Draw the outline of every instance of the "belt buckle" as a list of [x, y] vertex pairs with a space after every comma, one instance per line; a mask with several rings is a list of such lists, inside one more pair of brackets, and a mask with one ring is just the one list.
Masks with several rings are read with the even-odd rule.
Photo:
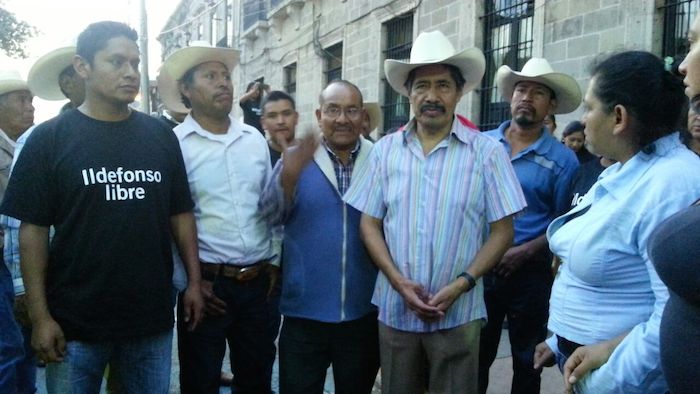
[[260, 266], [255, 265], [253, 266], [241, 267], [235, 275], [235, 279], [240, 282], [244, 282], [249, 281], [256, 278], [260, 271]]

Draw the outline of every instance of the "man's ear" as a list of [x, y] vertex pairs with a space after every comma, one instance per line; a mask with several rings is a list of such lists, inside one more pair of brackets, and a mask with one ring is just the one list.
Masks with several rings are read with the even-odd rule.
[[83, 79], [87, 79], [89, 74], [91, 70], [91, 66], [89, 62], [84, 58], [76, 54], [73, 59], [73, 66], [77, 74]]
[[630, 114], [623, 105], [618, 104], [613, 108], [613, 112], [615, 123], [613, 130], [613, 135], [619, 135], [629, 128], [631, 120]]

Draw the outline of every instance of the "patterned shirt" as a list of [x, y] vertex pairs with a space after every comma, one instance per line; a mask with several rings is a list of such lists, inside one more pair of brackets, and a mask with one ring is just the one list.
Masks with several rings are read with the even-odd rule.
[[[453, 122], [451, 133], [426, 156], [415, 132], [416, 122], [412, 120], [405, 131], [384, 137], [375, 144], [367, 165], [359, 169], [344, 200], [367, 215], [383, 219], [384, 236], [394, 264], [403, 276], [422, 285], [428, 293], [435, 294], [468, 268], [487, 237], [489, 224], [522, 210], [526, 204], [517, 178], [508, 158], [499, 143], [458, 122]], [[420, 320], [409, 308], [399, 293], [394, 290], [384, 274], [379, 274], [372, 302], [379, 307], [379, 320], [392, 328], [412, 332], [428, 332], [455, 327], [486, 316], [481, 279], [477, 282], [476, 288], [458, 298], [441, 321], [430, 323]]]
[[361, 145], [359, 139], [355, 147], [351, 152], [347, 165], [343, 163], [328, 145], [324, 138], [322, 140], [322, 144], [328, 153], [333, 165], [338, 185], [338, 189], [341, 195], [344, 195], [349, 187], [356, 158], [359, 152]]

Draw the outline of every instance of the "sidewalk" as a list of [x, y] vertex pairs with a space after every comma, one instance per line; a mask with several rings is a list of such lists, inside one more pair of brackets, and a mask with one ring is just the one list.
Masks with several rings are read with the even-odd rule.
[[[510, 356], [510, 349], [507, 331], [503, 331], [497, 357], [490, 371], [490, 384], [487, 394], [506, 394], [510, 393], [510, 387], [512, 376], [512, 359]], [[561, 394], [564, 390], [562, 375], [555, 366], [551, 368], [545, 368], [542, 377], [541, 394]], [[177, 341], [174, 337], [173, 344], [173, 365], [171, 377], [171, 386], [170, 393], [175, 394], [180, 393], [178, 375], [179, 377], [179, 363], [177, 357]], [[38, 389], [37, 394], [46, 394], [44, 369], [39, 369], [37, 376]], [[325, 394], [332, 394], [335, 390], [334, 388], [331, 369], [329, 369], [326, 380], [325, 389]], [[278, 391], [278, 366], [276, 361], [274, 366], [272, 384], [273, 390]], [[378, 376], [373, 393], [381, 393], [380, 387], [381, 383]], [[224, 369], [230, 372], [230, 367], [227, 354], [224, 360]], [[225, 388], [220, 389], [220, 394], [229, 394], [231, 389]], [[100, 393], [105, 393], [104, 388]]]

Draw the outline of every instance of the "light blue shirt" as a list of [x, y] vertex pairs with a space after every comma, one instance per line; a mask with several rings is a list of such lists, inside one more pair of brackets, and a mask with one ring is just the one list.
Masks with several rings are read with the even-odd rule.
[[668, 298], [668, 291], [655, 272], [647, 251], [648, 238], [657, 225], [673, 214], [689, 206], [700, 197], [700, 158], [683, 146], [677, 133], [656, 140], [654, 153], [638, 153], [623, 165], [619, 162], [605, 170], [580, 203], [570, 212], [554, 220], [547, 230], [550, 249], [564, 261], [552, 289], [548, 327], [555, 334], [577, 343], [585, 345], [601, 342], [629, 332], [604, 365], [577, 383], [577, 392], [602, 394], [609, 393], [664, 393], [666, 386], [659, 360], [659, 325], [664, 306]]
[[[412, 120], [405, 131], [392, 134], [381, 139], [375, 144], [367, 163], [353, 175], [353, 182], [345, 196], [345, 201], [357, 209], [370, 216], [383, 219], [384, 237], [394, 263], [403, 276], [420, 284], [428, 294], [435, 294], [468, 268], [485, 241], [489, 224], [520, 211], [525, 207], [525, 200], [518, 181], [506, 155], [498, 143], [475, 130], [453, 121], [451, 133], [429, 153], [425, 155], [415, 130], [415, 120]], [[456, 327], [486, 317], [481, 279], [473, 290], [458, 297], [442, 319], [436, 322], [423, 322], [409, 309], [404, 299], [391, 285], [385, 274], [379, 273], [372, 301], [379, 308], [379, 320], [386, 325], [399, 330], [411, 332], [429, 332]]]

